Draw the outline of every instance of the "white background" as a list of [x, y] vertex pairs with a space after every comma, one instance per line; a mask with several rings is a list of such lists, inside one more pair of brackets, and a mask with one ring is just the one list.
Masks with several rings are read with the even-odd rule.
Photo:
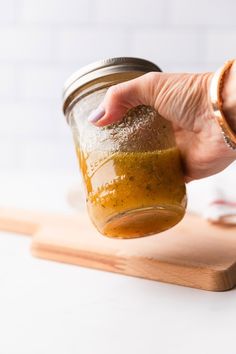
[[236, 57], [236, 1], [229, 0], [118, 0], [0, 0], [0, 111], [1, 117], [0, 140], [0, 166], [5, 169], [38, 170], [51, 169], [69, 173], [77, 167], [70, 133], [61, 113], [61, 96], [64, 81], [71, 73], [82, 66], [105, 57], [118, 56], [138, 56], [154, 61], [165, 71], [213, 71], [228, 58]]

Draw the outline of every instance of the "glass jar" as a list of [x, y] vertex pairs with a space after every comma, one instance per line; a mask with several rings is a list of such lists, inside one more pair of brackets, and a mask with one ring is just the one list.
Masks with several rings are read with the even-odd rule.
[[103, 235], [119, 238], [134, 238], [158, 233], [172, 227], [183, 218], [186, 206], [186, 190], [181, 165], [181, 157], [175, 143], [175, 139], [171, 123], [162, 117], [151, 107], [142, 105], [135, 107], [128, 112], [119, 123], [103, 127], [96, 127], [87, 119], [92, 110], [96, 109], [103, 99], [108, 88], [112, 85], [132, 79], [151, 71], [161, 71], [156, 65], [148, 61], [136, 58], [114, 58], [92, 64], [77, 72], [66, 82], [64, 93], [64, 113], [72, 130], [81, 171], [85, 186], [87, 207], [92, 222]]

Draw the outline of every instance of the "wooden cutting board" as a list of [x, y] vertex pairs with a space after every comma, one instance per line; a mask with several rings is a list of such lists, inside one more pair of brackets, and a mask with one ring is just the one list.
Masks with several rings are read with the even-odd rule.
[[221, 291], [233, 288], [236, 283], [236, 227], [222, 227], [211, 225], [197, 216], [191, 215], [186, 215], [183, 221], [172, 229], [161, 234], [133, 240], [117, 240], [104, 237], [97, 232], [88, 219], [87, 214], [70, 215], [42, 213], [9, 209], [0, 209], [0, 230], [32, 235], [32, 255], [56, 261], [68, 263], [155, 280], [213, 291]]

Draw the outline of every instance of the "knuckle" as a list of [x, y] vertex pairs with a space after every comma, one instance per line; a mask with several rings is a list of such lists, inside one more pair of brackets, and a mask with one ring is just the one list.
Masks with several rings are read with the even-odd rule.
[[157, 81], [160, 77], [161, 73], [159, 72], [150, 72], [144, 75], [146, 80], [151, 83], [153, 83]]
[[121, 89], [120, 85], [118, 85], [120, 84], [109, 87], [108, 91], [107, 92], [107, 97], [109, 97], [109, 99], [114, 99], [112, 100], [118, 99], [120, 95]]
[[158, 72], [150, 72], [144, 75], [145, 79], [146, 95], [146, 100], [148, 103], [149, 104], [154, 107], [155, 105], [157, 95], [157, 91], [160, 83], [160, 80], [162, 73]]

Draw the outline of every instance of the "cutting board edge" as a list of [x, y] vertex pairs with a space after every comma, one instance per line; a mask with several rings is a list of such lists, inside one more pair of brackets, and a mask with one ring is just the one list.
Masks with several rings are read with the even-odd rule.
[[[236, 276], [232, 278], [232, 269], [236, 267], [236, 263], [232, 264], [229, 268], [222, 269], [212, 268], [201, 268], [201, 276], [198, 283], [196, 276], [200, 275], [198, 266], [191, 268], [191, 273], [182, 264], [178, 265], [165, 262], [166, 261], [154, 260], [154, 262], [158, 267], [159, 274], [163, 271], [160, 269], [164, 266], [163, 276], [150, 276], [147, 270], [151, 267], [147, 263], [140, 259], [137, 263], [141, 263], [142, 267], [142, 272], [136, 270], [135, 256], [128, 260], [120, 256], [120, 262], [112, 262], [113, 257], [109, 254], [97, 254], [94, 252], [82, 251], [79, 253], [70, 249], [49, 247], [45, 247], [38, 242], [33, 242], [31, 246], [31, 253], [34, 257], [58, 262], [68, 264], [77, 265], [83, 267], [116, 273], [129, 276], [133, 276], [144, 279], [188, 287], [208, 291], [220, 292], [230, 290], [236, 286]], [[207, 286], [201, 286], [203, 272], [205, 273]], [[188, 275], [190, 274], [194, 277], [194, 282], [190, 281]], [[94, 256], [92, 261], [91, 256], [92, 254]], [[90, 256], [85, 256], [86, 254], [90, 254]], [[146, 272], [144, 269], [146, 264]], [[168, 270], [166, 273], [166, 267]]]

